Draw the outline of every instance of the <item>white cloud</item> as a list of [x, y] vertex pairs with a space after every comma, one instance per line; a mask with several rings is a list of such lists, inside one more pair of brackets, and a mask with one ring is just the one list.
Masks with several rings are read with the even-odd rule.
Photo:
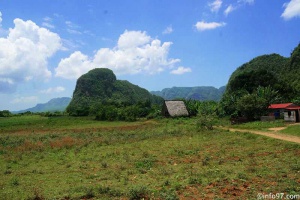
[[197, 22], [195, 25], [195, 26], [198, 31], [202, 31], [215, 29], [219, 27], [225, 26], [227, 24], [223, 22], [218, 23], [220, 22], [211, 22], [199, 21], [201, 22]]
[[228, 5], [224, 11], [224, 15], [227, 16], [232, 12], [241, 8], [248, 5], [252, 5], [254, 4], [254, 0], [238, 0], [237, 3], [235, 3]]
[[2, 36], [6, 36], [8, 34], [8, 30], [2, 28], [2, 19], [3, 21], [2, 17], [2, 13], [0, 11], [0, 39]]
[[50, 23], [46, 22], [43, 22], [42, 25], [44, 27], [52, 29], [55, 29], [55, 26]]
[[65, 21], [66, 26], [67, 24], [67, 28], [66, 30], [71, 34], [75, 34], [80, 35], [83, 33], [77, 29], [80, 29], [81, 28], [80, 26], [70, 21]]
[[75, 34], [80, 35], [83, 33], [79, 31], [74, 29], [67, 29], [67, 31], [71, 34]]
[[87, 56], [78, 51], [76, 51], [67, 58], [61, 60], [58, 66], [55, 70], [56, 72], [55, 76], [60, 77], [62, 77], [68, 79], [75, 79], [82, 75], [83, 74], [94, 68], [93, 65]]
[[222, 5], [222, 0], [215, 0], [214, 2], [210, 3], [209, 4], [209, 5], [211, 12], [218, 12]]
[[170, 73], [173, 74], [180, 75], [185, 73], [192, 72], [191, 68], [179, 67], [176, 69], [171, 71]]
[[0, 78], [0, 82], [5, 83], [12, 85], [14, 84], [14, 80], [13, 80], [10, 78]]
[[56, 52], [61, 48], [61, 41], [59, 36], [55, 33], [49, 31], [49, 30], [40, 27], [30, 20], [26, 21], [18, 18], [14, 20], [15, 27], [9, 29], [7, 37], [0, 37], [0, 92], [4, 91], [3, 87], [13, 85], [34, 79], [43, 80], [50, 78], [51, 74], [47, 67], [47, 60]]
[[151, 41], [151, 37], [146, 34], [146, 32], [136, 31], [127, 31], [127, 30], [119, 37], [118, 44], [118, 48], [121, 49], [127, 49], [141, 47], [147, 44]]
[[281, 16], [282, 17], [286, 20], [292, 19], [292, 18], [296, 17], [300, 17], [300, 0], [292, 0], [288, 3], [285, 3], [284, 5], [285, 9]]
[[244, 3], [245, 4], [250, 4], [250, 5], [254, 4], [254, 0], [238, 0], [239, 5], [240, 4]]
[[79, 28], [81, 27], [76, 24], [70, 21], [65, 21], [65, 24], [70, 28]]
[[46, 94], [59, 93], [65, 91], [65, 88], [61, 86], [57, 86], [59, 87], [51, 87], [45, 90], [41, 90], [40, 93]]
[[227, 15], [236, 9], [236, 7], [233, 7], [231, 4], [225, 9], [224, 14], [225, 16], [229, 16]]
[[48, 17], [44, 17], [46, 18], [43, 18], [42, 26], [47, 28], [54, 29], [55, 29], [55, 27], [52, 23], [53, 19], [52, 21], [52, 18]]
[[22, 103], [20, 104], [27, 103], [36, 103], [38, 101], [38, 97], [36, 96], [29, 96], [27, 97], [18, 97], [12, 100], [11, 103], [14, 104], [18, 104]]
[[173, 32], [173, 30], [172, 26], [169, 26], [161, 33], [165, 34], [169, 34]]
[[112, 49], [104, 48], [99, 49], [92, 58], [78, 51], [77, 51], [72, 54], [68, 58], [62, 59], [55, 71], [57, 72], [55, 76], [70, 79], [74, 79], [94, 68], [111, 68], [117, 75], [126, 74], [139, 74], [137, 73], [154, 74], [169, 69], [173, 68], [176, 63], [181, 61], [178, 59], [168, 58], [169, 49], [172, 44], [171, 42], [166, 42], [162, 43], [160, 40], [152, 38], [145, 33], [147, 32], [135, 31], [126, 31], [119, 37], [119, 39], [116, 47]]

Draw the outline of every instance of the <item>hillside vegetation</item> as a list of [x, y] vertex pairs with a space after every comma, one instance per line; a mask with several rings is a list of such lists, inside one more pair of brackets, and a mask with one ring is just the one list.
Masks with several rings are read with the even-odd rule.
[[135, 117], [142, 117], [148, 115], [153, 105], [161, 103], [163, 99], [154, 95], [150, 94], [147, 90], [136, 85], [134, 85], [127, 81], [117, 80], [115, 74], [110, 69], [98, 68], [90, 71], [80, 77], [77, 81], [76, 87], [71, 101], [67, 108], [67, 112], [71, 115], [77, 116], [92, 115], [97, 115], [99, 119], [106, 119], [111, 120], [124, 118], [124, 115], [131, 114]]
[[299, 103], [300, 97], [300, 80], [298, 76], [300, 73], [300, 45], [298, 45], [291, 54], [291, 57], [287, 58], [281, 56], [277, 54], [263, 55], [255, 58], [249, 62], [242, 65], [233, 72], [228, 82], [226, 90], [222, 98], [220, 106], [223, 111], [223, 114], [228, 115], [240, 116], [241, 115], [248, 117], [250, 119], [255, 119], [262, 115], [266, 114], [267, 108], [269, 104], [274, 103], [292, 102]]
[[196, 87], [178, 87], [166, 88], [161, 91], [152, 91], [151, 93], [162, 97], [163, 98], [167, 100], [180, 99], [188, 99], [204, 101], [211, 100], [215, 101], [219, 101], [221, 98], [226, 88], [225, 86], [222, 87], [218, 89], [214, 87], [208, 86], [200, 86]]

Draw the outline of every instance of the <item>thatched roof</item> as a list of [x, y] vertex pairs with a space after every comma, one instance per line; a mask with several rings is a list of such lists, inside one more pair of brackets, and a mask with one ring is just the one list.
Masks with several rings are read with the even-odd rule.
[[164, 104], [163, 110], [163, 114], [166, 116], [176, 117], [183, 116], [189, 116], [189, 114], [184, 102], [182, 101], [165, 101]]

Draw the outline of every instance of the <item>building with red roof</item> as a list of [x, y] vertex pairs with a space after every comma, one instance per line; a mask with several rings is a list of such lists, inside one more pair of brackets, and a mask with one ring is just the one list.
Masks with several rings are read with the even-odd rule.
[[292, 103], [283, 103], [279, 104], [272, 104], [268, 107], [271, 111], [272, 109], [272, 115], [276, 116], [275, 117], [275, 118], [279, 118], [283, 115], [284, 120], [288, 122], [299, 122], [300, 116], [300, 106], [297, 105]]

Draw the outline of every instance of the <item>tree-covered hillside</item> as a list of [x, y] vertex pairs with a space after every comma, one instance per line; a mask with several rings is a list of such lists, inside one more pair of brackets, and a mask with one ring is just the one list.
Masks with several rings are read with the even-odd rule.
[[263, 55], [255, 58], [236, 69], [232, 74], [228, 82], [226, 90], [221, 101], [221, 107], [225, 115], [242, 115], [254, 119], [266, 113], [268, 105], [272, 103], [292, 102], [299, 103], [300, 97], [300, 81], [299, 77], [300, 71], [300, 44], [291, 52], [291, 57], [287, 58], [281, 56], [277, 54]]
[[214, 87], [208, 86], [199, 86], [197, 87], [178, 87], [166, 88], [161, 91], [152, 91], [151, 93], [162, 97], [163, 98], [167, 100], [180, 99], [190, 99], [203, 101], [210, 100], [219, 101], [221, 98], [224, 92], [226, 87], [224, 86], [218, 89]]
[[[115, 74], [110, 69], [102, 68], [96, 68], [81, 76], [77, 81], [76, 87], [73, 96], [72, 100], [67, 108], [67, 112], [71, 115], [97, 115], [101, 118], [106, 118], [101, 115], [109, 115], [106, 113], [110, 112], [109, 117], [118, 115], [125, 110], [119, 110], [126, 107], [140, 105], [140, 107], [149, 107], [149, 110], [152, 104], [156, 104], [160, 103], [164, 100], [160, 97], [153, 95], [146, 90], [136, 85], [134, 85], [127, 81], [117, 80]], [[106, 112], [104, 113], [99, 114], [100, 111]], [[132, 108], [134, 111], [138, 110]], [[110, 113], [115, 111], [117, 113]], [[129, 110], [126, 111], [130, 112]]]

